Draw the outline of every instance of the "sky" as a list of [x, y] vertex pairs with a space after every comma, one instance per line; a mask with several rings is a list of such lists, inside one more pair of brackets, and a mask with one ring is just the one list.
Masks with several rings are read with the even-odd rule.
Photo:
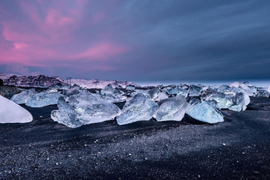
[[46, 74], [44, 75], [88, 79], [121, 80], [140, 82], [212, 81], [259, 80], [270, 80], [270, 0], [228, 0], [224, 1], [210, 0], [197, 1], [189, 0], [23, 0], [1, 0], [0, 5], [0, 72], [27, 75]]

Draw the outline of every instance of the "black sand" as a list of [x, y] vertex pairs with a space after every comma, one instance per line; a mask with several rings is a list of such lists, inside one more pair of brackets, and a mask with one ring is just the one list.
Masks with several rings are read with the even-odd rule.
[[58, 107], [51, 106], [40, 109], [27, 108], [33, 115], [36, 120], [27, 124], [0, 124], [0, 179], [270, 179], [270, 98], [252, 98], [252, 102], [246, 111], [242, 112], [223, 111], [226, 115], [225, 122], [213, 125], [198, 123], [187, 117], [181, 122], [175, 122], [159, 123], [153, 120], [124, 126], [119, 126], [113, 121], [90, 125], [75, 129], [71, 129], [54, 122], [49, 118], [51, 110]]

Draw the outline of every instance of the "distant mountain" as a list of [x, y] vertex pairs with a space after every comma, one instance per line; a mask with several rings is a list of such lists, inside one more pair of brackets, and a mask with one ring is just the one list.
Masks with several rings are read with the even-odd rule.
[[[4, 83], [4, 85], [11, 85], [23, 87], [50, 87], [50, 86], [58, 84], [67, 85], [67, 83], [62, 79], [56, 76], [57, 77], [49, 77], [44, 75], [30, 76], [24, 76], [12, 74], [6, 74], [0, 73], [0, 79], [2, 79]], [[120, 86], [124, 88], [128, 85], [132, 85], [136, 87], [140, 87], [140, 86], [134, 83], [126, 81], [104, 81], [95, 79], [91, 80], [77, 79], [72, 79], [68, 82], [72, 85], [76, 84], [82, 87], [89, 88], [97, 88], [102, 89], [108, 85], [109, 84], [110, 84], [114, 87], [116, 87]]]
[[60, 84], [64, 85], [66, 84], [63, 79], [62, 79], [58, 77], [49, 77], [44, 75], [30, 76], [24, 76], [9, 74], [6, 75], [1, 73], [0, 75], [0, 79], [2, 79], [4, 83], [4, 85], [12, 85], [22, 87], [49, 87], [53, 85]]
[[77, 84], [78, 85], [82, 87], [89, 88], [95, 88], [102, 89], [108, 85], [109, 84], [111, 84], [114, 88], [120, 86], [124, 88], [128, 85], [132, 85], [136, 87], [140, 87], [140, 86], [134, 83], [126, 81], [105, 81], [94, 79], [90, 80], [78, 79], [71, 79], [71, 85]]

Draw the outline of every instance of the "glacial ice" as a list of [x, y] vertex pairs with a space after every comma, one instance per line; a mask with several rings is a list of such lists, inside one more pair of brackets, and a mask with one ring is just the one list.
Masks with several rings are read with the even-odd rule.
[[148, 91], [148, 92], [150, 99], [154, 100], [155, 102], [156, 98], [157, 100], [159, 96], [158, 96], [160, 92], [161, 91], [157, 88], [153, 88]]
[[135, 91], [135, 86], [133, 85], [127, 85], [126, 88], [126, 90]]
[[233, 105], [233, 102], [232, 97], [227, 97], [225, 94], [217, 92], [207, 91], [209, 92], [204, 92], [204, 93], [201, 97], [202, 100], [205, 101], [209, 102], [210, 101], [215, 101], [216, 103], [216, 107], [220, 109], [227, 109]]
[[35, 93], [35, 89], [31, 89], [23, 91], [21, 93], [13, 95], [11, 99], [12, 101], [18, 104], [25, 104], [29, 98], [30, 99]]
[[189, 92], [189, 86], [184, 84], [185, 85], [180, 85], [174, 86], [167, 90], [167, 93], [170, 95], [184, 95], [182, 96], [187, 97]]
[[154, 117], [158, 121], [172, 121], [170, 120], [177, 121], [181, 121], [183, 118], [187, 108], [187, 104], [188, 105], [184, 96], [180, 95], [177, 96], [172, 98], [165, 99], [158, 103], [159, 107]]
[[186, 113], [193, 118], [199, 121], [200, 121], [212, 124], [224, 121], [222, 113], [217, 109], [212, 106], [207, 102], [202, 102], [198, 99], [191, 99], [188, 106]]
[[168, 94], [167, 96], [166, 92], [162, 92], [164, 91], [158, 93], [158, 97], [153, 100], [155, 101], [160, 101], [168, 98]]
[[109, 84], [103, 89], [102, 89], [100, 93], [103, 95], [109, 94], [113, 94], [114, 90], [114, 89], [111, 84]]
[[79, 94], [80, 90], [81, 90], [83, 89], [79, 86], [75, 84], [74, 85], [70, 87], [63, 92], [64, 95], [69, 96], [77, 94]]
[[63, 95], [61, 95], [60, 92], [51, 92], [43, 91], [43, 92], [36, 94], [32, 96], [27, 100], [26, 105], [30, 107], [34, 107], [38, 108], [39, 107], [43, 107], [51, 105], [57, 104], [58, 98]]
[[177, 94], [182, 90], [180, 86], [179, 85], [175, 85], [177, 86], [174, 86], [169, 89], [168, 89], [167, 93], [170, 95], [176, 95]]
[[246, 106], [250, 103], [250, 99], [248, 95], [243, 89], [239, 88], [232, 87], [224, 85], [222, 85], [217, 89], [217, 93], [215, 90], [211, 89], [209, 89], [203, 92], [201, 98], [203, 101], [207, 101], [207, 102], [211, 101], [215, 101], [216, 103], [216, 107], [220, 109], [229, 109], [235, 111], [243, 111], [248, 107]]
[[267, 99], [270, 95], [270, 93], [266, 90], [259, 90], [256, 95], [256, 97], [267, 97]]
[[244, 90], [248, 95], [249, 96], [254, 96], [256, 94], [257, 90], [254, 86], [252, 86], [247, 82], [242, 83], [240, 82], [234, 82], [228, 85], [232, 88], [240, 88]]
[[105, 100], [111, 102], [115, 103], [118, 102], [122, 102], [126, 100], [126, 98], [127, 97], [123, 96], [124, 94], [125, 93], [121, 91], [121, 90], [113, 88], [111, 84], [108, 84], [105, 88], [100, 91], [100, 97]]
[[202, 87], [195, 85], [190, 85], [189, 89], [189, 93], [188, 91], [190, 97], [195, 96], [199, 96], [201, 93], [203, 89]]
[[7, 99], [0, 95], [0, 118], [0, 123], [24, 123], [31, 122], [33, 119], [32, 115], [26, 110], [17, 104], [12, 101]]
[[150, 99], [145, 95], [141, 93], [138, 93], [128, 101], [125, 104], [122, 110], [122, 114], [116, 118], [117, 122], [119, 125], [123, 125], [131, 123], [138, 121], [147, 121], [151, 119], [156, 112], [158, 108], [158, 105], [154, 101]]
[[105, 121], [112, 120], [117, 116], [120, 115], [121, 111], [116, 105], [106, 101], [97, 96], [92, 94], [85, 90], [77, 94], [72, 95], [68, 98], [60, 97], [57, 104], [59, 110], [55, 110], [51, 112], [51, 118], [59, 123], [63, 124], [68, 127], [73, 128], [79, 127], [83, 125], [101, 122]]
[[187, 97], [189, 92], [189, 89], [183, 88], [181, 89], [180, 90], [177, 94], [178, 95], [184, 95], [182, 96]]

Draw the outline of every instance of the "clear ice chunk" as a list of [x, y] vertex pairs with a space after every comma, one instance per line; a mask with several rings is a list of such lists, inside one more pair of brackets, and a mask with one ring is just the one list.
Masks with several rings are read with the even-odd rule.
[[128, 101], [125, 104], [122, 110], [122, 114], [116, 118], [118, 124], [121, 125], [129, 124], [134, 122], [141, 121], [147, 121], [151, 119], [157, 111], [158, 107], [157, 103], [150, 99], [145, 95], [141, 93], [138, 93]]
[[165, 99], [161, 101], [158, 103], [159, 107], [154, 117], [158, 121], [180, 121], [182, 120], [184, 116], [188, 105], [184, 96], [180, 95], [177, 96], [172, 98]]

